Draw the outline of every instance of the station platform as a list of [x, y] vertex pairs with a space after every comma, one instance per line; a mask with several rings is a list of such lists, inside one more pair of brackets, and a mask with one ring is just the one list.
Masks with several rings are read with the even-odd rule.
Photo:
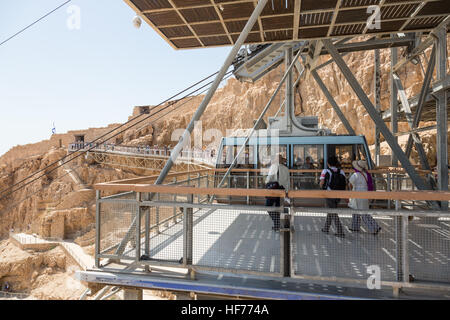
[[[351, 225], [351, 215], [341, 214], [340, 218], [346, 233], [345, 239], [334, 236], [332, 227], [329, 234], [321, 232], [326, 216], [322, 208], [316, 212], [295, 212], [291, 237], [292, 277], [282, 277], [281, 266], [281, 233], [271, 229], [272, 222], [267, 212], [255, 210], [204, 209], [193, 212], [193, 260], [190, 269], [195, 271], [195, 280], [191, 280], [189, 273], [181, 264], [183, 253], [183, 222], [173, 223], [158, 232], [151, 233], [148, 265], [155, 261], [162, 265], [166, 262], [174, 267], [160, 265], [151, 267], [151, 272], [146, 272], [143, 266], [148, 261], [138, 261], [133, 272], [125, 270], [128, 264], [111, 263], [100, 269], [94, 269], [79, 273], [80, 280], [117, 286], [126, 286], [173, 291], [195, 292], [212, 295], [267, 299], [366, 299], [419, 298], [450, 299], [450, 228], [449, 218], [415, 217], [409, 222], [408, 241], [409, 271], [413, 278], [412, 286], [401, 289], [404, 293], [399, 296], [393, 292], [392, 287], [383, 285], [381, 289], [373, 290], [368, 289], [366, 282], [370, 275], [366, 269], [370, 266], [379, 266], [381, 281], [395, 284], [397, 275], [396, 230], [395, 217], [379, 215], [373, 217], [383, 229], [378, 235], [370, 234], [363, 224], [360, 233], [353, 233], [348, 229]], [[135, 259], [135, 249], [129, 243], [124, 253], [131, 260]]]

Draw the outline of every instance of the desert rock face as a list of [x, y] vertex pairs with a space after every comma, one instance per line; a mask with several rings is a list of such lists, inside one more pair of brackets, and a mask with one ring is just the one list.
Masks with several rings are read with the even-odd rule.
[[[64, 235], [68, 237], [94, 223], [95, 209], [95, 192], [92, 188], [84, 189], [85, 185], [90, 186], [96, 183], [127, 178], [137, 176], [131, 172], [88, 163], [83, 156], [71, 163], [50, 172], [56, 165], [44, 169], [49, 165], [55, 162], [67, 154], [67, 150], [64, 146], [60, 148], [52, 148], [41, 155], [24, 159], [17, 165], [2, 158], [0, 160], [0, 190], [4, 190], [18, 183], [33, 173], [40, 171], [34, 178], [42, 177], [11, 194], [6, 194], [0, 201], [0, 238], [6, 237], [11, 228], [22, 231], [36, 233], [46, 237], [51, 235], [51, 224], [61, 216], [64, 221]], [[76, 181], [66, 171], [70, 168], [77, 174], [80, 180]], [[82, 186], [78, 185], [81, 180]]]
[[25, 292], [31, 295], [28, 299], [47, 299], [58, 300], [77, 299], [85, 289], [83, 285], [74, 278], [74, 272], [79, 269], [67, 259], [65, 253], [59, 246], [48, 251], [42, 252], [23, 251], [9, 241], [2, 241], [0, 244], [0, 286], [8, 282], [13, 292]]

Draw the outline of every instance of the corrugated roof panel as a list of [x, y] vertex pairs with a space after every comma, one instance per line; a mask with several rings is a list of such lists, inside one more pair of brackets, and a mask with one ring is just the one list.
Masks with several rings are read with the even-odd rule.
[[201, 47], [201, 43], [195, 38], [186, 38], [188, 39], [184, 39], [172, 40], [173, 44], [178, 48], [186, 48]]
[[211, 5], [211, 2], [208, 0], [172, 0], [172, 1], [177, 8], [187, 7], [198, 6], [207, 5]]
[[192, 26], [192, 27], [197, 35], [201, 36], [202, 35], [210, 35], [225, 34], [225, 31], [221, 23], [217, 23], [215, 22], [213, 23], [193, 25]]
[[[397, 31], [428, 31], [438, 26], [443, 20], [445, 15], [450, 15], [450, 0], [386, 0], [382, 3], [378, 0], [342, 0], [337, 9], [338, 0], [286, 0], [269, 0], [246, 42], [251, 43], [257, 42], [262, 43], [281, 41], [286, 41], [354, 35], [366, 33], [377, 34], [393, 33]], [[257, 4], [257, 0], [124, 0], [138, 14], [145, 17], [148, 23], [175, 48], [205, 47], [232, 44], [230, 39], [236, 40]], [[368, 6], [381, 4], [381, 29], [366, 29], [366, 23], [374, 11], [368, 11]], [[294, 10], [296, 4], [300, 4], [300, 12]], [[294, 26], [299, 28], [298, 36], [293, 31]]]
[[287, 40], [285, 41], [292, 39], [293, 34], [292, 30], [287, 30], [283, 31], [279, 31], [265, 32], [264, 35], [266, 41], [270, 42], [282, 40]]
[[168, 0], [137, 0], [133, 1], [138, 8], [142, 11], [156, 9], [172, 8], [172, 7]]
[[332, 20], [333, 14], [332, 12], [320, 12], [322, 13], [305, 14], [301, 14], [300, 17], [300, 27], [303, 26], [310, 26], [319, 25], [330, 24]]
[[224, 36], [214, 36], [212, 37], [200, 37], [200, 39], [205, 45], [210, 46], [227, 45], [231, 45], [230, 41], [229, 41], [228, 37]]
[[170, 38], [181, 37], [186, 37], [193, 36], [193, 34], [187, 26], [178, 26], [176, 27], [161, 28], [160, 30], [166, 37]]
[[160, 11], [156, 12], [146, 13], [145, 15], [155, 26], [159, 27], [163, 26], [176, 25], [183, 25], [184, 23], [183, 21], [175, 11]]
[[283, 14], [292, 13], [294, 8], [295, 0], [277, 0], [271, 1], [269, 0], [262, 12], [261, 15], [262, 16]]
[[288, 15], [290, 16], [272, 17], [267, 18], [263, 17], [261, 18], [262, 24], [264, 30], [271, 30], [284, 29], [293, 28], [293, 15]]
[[181, 9], [179, 10], [180, 12], [186, 20], [186, 21], [190, 23], [201, 22], [219, 20], [219, 18], [214, 8], [215, 7], [209, 6], [211, 7], [204, 7], [193, 9]]
[[[244, 28], [247, 21], [248, 20], [239, 20], [237, 21], [233, 21], [225, 22], [227, 28], [229, 32], [234, 33], [240, 33], [243, 29]], [[259, 24], [255, 24], [253, 28], [252, 27], [252, 31], [260, 31]]]
[[[256, 43], [261, 42], [261, 39], [259, 31], [258, 33], [252, 32], [251, 34], [250, 32], [246, 40], [246, 43]], [[236, 42], [239, 36], [239, 34], [233, 34], [231, 36], [234, 42]]]
[[249, 2], [248, 3], [232, 4], [226, 4], [222, 5], [223, 10], [219, 9], [223, 18], [223, 19], [227, 20], [228, 19], [245, 18], [249, 18], [251, 15], [254, 9], [255, 8], [253, 3]]
[[307, 39], [314, 38], [326, 37], [329, 27], [316, 27], [314, 28], [310, 28], [300, 29], [299, 32], [299, 38]]

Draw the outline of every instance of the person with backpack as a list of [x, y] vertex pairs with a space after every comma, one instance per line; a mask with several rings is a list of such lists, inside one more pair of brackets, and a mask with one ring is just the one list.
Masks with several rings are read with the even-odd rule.
[[[354, 191], [374, 191], [373, 181], [371, 176], [368, 171], [368, 166], [366, 161], [362, 160], [354, 161], [353, 160], [352, 165], [355, 171], [349, 179], [349, 187]], [[363, 221], [367, 226], [369, 230], [372, 234], [377, 235], [381, 228], [371, 215], [367, 214], [352, 214], [352, 227], [349, 229], [353, 232], [360, 232], [361, 216]], [[362, 210], [369, 210], [369, 199], [350, 199], [349, 203], [349, 207], [353, 209]]]
[[[321, 174], [320, 179], [320, 187], [325, 190], [345, 190], [347, 185], [344, 170], [338, 169], [339, 163], [336, 157], [333, 156], [328, 158], [327, 165], [328, 163], [328, 169], [324, 169]], [[327, 213], [326, 221], [325, 226], [320, 230], [325, 233], [328, 233], [332, 222], [334, 221], [336, 229], [335, 235], [339, 237], [345, 237], [342, 225], [339, 219], [338, 214], [334, 213]], [[333, 199], [326, 198], [326, 204], [328, 208], [336, 208], [341, 199], [339, 198], [331, 198]]]
[[[278, 158], [274, 158], [270, 167], [268, 175], [266, 178], [266, 189], [283, 189], [288, 191], [290, 182], [289, 170], [285, 164], [283, 157], [279, 153]], [[274, 224], [272, 230], [276, 231], [280, 231], [280, 212], [272, 211], [268, 212]], [[271, 206], [275, 205], [276, 207], [280, 207], [280, 198], [276, 197], [266, 197], [266, 206]]]

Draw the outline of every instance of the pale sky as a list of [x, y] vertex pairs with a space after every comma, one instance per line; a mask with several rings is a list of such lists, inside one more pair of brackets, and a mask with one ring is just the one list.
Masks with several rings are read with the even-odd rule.
[[[220, 69], [231, 47], [177, 51], [173, 49], [151, 28], [144, 21], [140, 30], [133, 27], [132, 20], [136, 13], [122, 0], [75, 0], [5, 44], [0, 46], [0, 107], [2, 111], [0, 131], [0, 156], [14, 146], [36, 142], [50, 138], [53, 121], [59, 134], [72, 130], [106, 126], [111, 123], [124, 123], [131, 114], [133, 106], [156, 104]], [[0, 0], [0, 43], [66, 1], [64, 0]], [[71, 16], [67, 9], [72, 5], [80, 7], [81, 25], [79, 30], [70, 30], [66, 22]]]

